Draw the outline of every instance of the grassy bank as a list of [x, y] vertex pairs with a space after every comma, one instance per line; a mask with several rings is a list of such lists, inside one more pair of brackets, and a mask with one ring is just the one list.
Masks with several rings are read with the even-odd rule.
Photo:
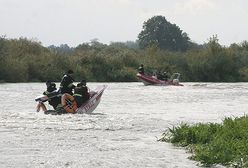
[[187, 124], [181, 124], [180, 126], [174, 127], [165, 132], [160, 140], [173, 143], [175, 145], [181, 146], [186, 148], [193, 153], [191, 159], [199, 161], [206, 166], [210, 166], [215, 164], [219, 164], [226, 165], [233, 167], [248, 167], [248, 116], [244, 116], [244, 117], [232, 119], [233, 118], [228, 118], [224, 119], [222, 124], [217, 124], [213, 123], [203, 124], [201, 123], [191, 126]]

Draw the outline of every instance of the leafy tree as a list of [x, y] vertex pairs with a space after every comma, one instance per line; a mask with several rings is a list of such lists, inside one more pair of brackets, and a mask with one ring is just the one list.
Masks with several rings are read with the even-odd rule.
[[151, 45], [156, 45], [161, 49], [169, 50], [174, 51], [186, 51], [188, 48], [189, 44], [189, 40], [190, 40], [187, 34], [180, 29], [176, 24], [172, 24], [166, 20], [164, 16], [155, 16], [151, 18], [147, 20], [149, 21], [144, 22], [143, 29], [138, 35], [139, 45], [141, 48], [145, 48]]
[[137, 41], [133, 42], [135, 41], [128, 41], [124, 42], [112, 42], [111, 41], [110, 46], [122, 48], [126, 48], [137, 49], [139, 48], [139, 45]]
[[3, 82], [5, 77], [4, 74], [5, 74], [4, 69], [5, 69], [4, 66], [6, 62], [6, 57], [7, 53], [6, 48], [6, 41], [4, 37], [0, 37], [0, 83], [2, 80]]
[[53, 51], [63, 54], [71, 54], [73, 52], [73, 48], [70, 47], [66, 44], [60, 44], [62, 45], [58, 46], [51, 45], [46, 48], [48, 48]]

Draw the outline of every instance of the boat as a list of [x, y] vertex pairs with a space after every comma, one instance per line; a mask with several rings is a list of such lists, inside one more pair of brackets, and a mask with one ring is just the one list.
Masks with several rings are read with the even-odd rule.
[[166, 80], [163, 80], [157, 79], [157, 77], [153, 75], [149, 75], [138, 73], [136, 74], [138, 75], [136, 75], [139, 80], [145, 84], [143, 85], [152, 85], [169, 86], [169, 85], [176, 86], [182, 86], [184, 85], [179, 83], [180, 73], [173, 73], [173, 74], [170, 79], [165, 81]]
[[[90, 96], [90, 99], [88, 100], [78, 108], [76, 109], [75, 113], [80, 113], [78, 114], [87, 113], [92, 113], [96, 108], [100, 102], [102, 96], [104, 91], [107, 87], [106, 85], [103, 85], [99, 86], [95, 89], [89, 92]], [[40, 102], [44, 102], [48, 100], [48, 97], [45, 95], [41, 95], [36, 98], [35, 101]], [[59, 113], [55, 110], [48, 110], [44, 113], [47, 114], [57, 114]], [[52, 96], [50, 98], [57, 96], [61, 96], [61, 95], [58, 91], [54, 91]], [[59, 114], [61, 114], [60, 112]]]

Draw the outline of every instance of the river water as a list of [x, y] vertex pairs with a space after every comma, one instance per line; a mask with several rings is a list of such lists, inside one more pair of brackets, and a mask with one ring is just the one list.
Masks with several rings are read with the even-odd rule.
[[136, 167], [191, 168], [198, 167], [198, 163], [187, 158], [191, 155], [181, 148], [175, 147], [171, 144], [157, 141], [165, 130], [182, 122], [192, 124], [199, 122], [216, 122], [220, 123], [225, 117], [238, 117], [247, 114], [248, 104], [248, 83], [184, 83], [184, 87], [168, 86], [144, 86], [140, 83], [88, 83], [89, 88], [94, 89], [99, 85], [106, 84], [108, 86], [97, 109], [91, 114], [46, 115], [41, 112], [37, 113], [35, 110], [36, 105], [34, 98], [45, 90], [45, 84], [37, 83], [19, 83], [17, 84], [0, 84], [0, 98], [2, 102], [0, 113], [0, 167], [6, 168], [11, 167], [48, 167], [84, 167], [88, 168], [103, 167], [121, 168], [132, 167]]

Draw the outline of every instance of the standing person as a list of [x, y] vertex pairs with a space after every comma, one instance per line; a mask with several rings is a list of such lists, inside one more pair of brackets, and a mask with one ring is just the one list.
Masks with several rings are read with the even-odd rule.
[[[60, 96], [56, 96], [59, 94], [55, 91], [57, 90], [56, 85], [55, 83], [48, 80], [46, 83], [47, 89], [44, 93], [43, 91], [43, 95], [46, 95], [47, 96], [47, 100], [50, 105], [53, 106], [54, 110], [58, 109], [57, 108], [61, 103], [61, 98]], [[44, 112], [48, 110], [47, 109], [43, 102], [39, 102], [39, 104], [37, 106], [37, 112], [41, 111], [40, 110], [41, 107]]]
[[74, 97], [77, 104], [77, 108], [78, 108], [90, 98], [88, 87], [86, 85], [86, 80], [82, 79], [80, 83], [78, 83], [74, 90], [74, 94], [73, 97]]
[[138, 69], [138, 71], [140, 74], [144, 74], [144, 65], [142, 63]]
[[71, 95], [73, 95], [73, 94], [72, 90], [75, 88], [75, 84], [74, 86], [73, 83], [74, 79], [72, 78], [73, 74], [73, 71], [72, 70], [68, 70], [66, 74], [63, 76], [60, 86], [60, 90], [61, 94], [67, 93]]

